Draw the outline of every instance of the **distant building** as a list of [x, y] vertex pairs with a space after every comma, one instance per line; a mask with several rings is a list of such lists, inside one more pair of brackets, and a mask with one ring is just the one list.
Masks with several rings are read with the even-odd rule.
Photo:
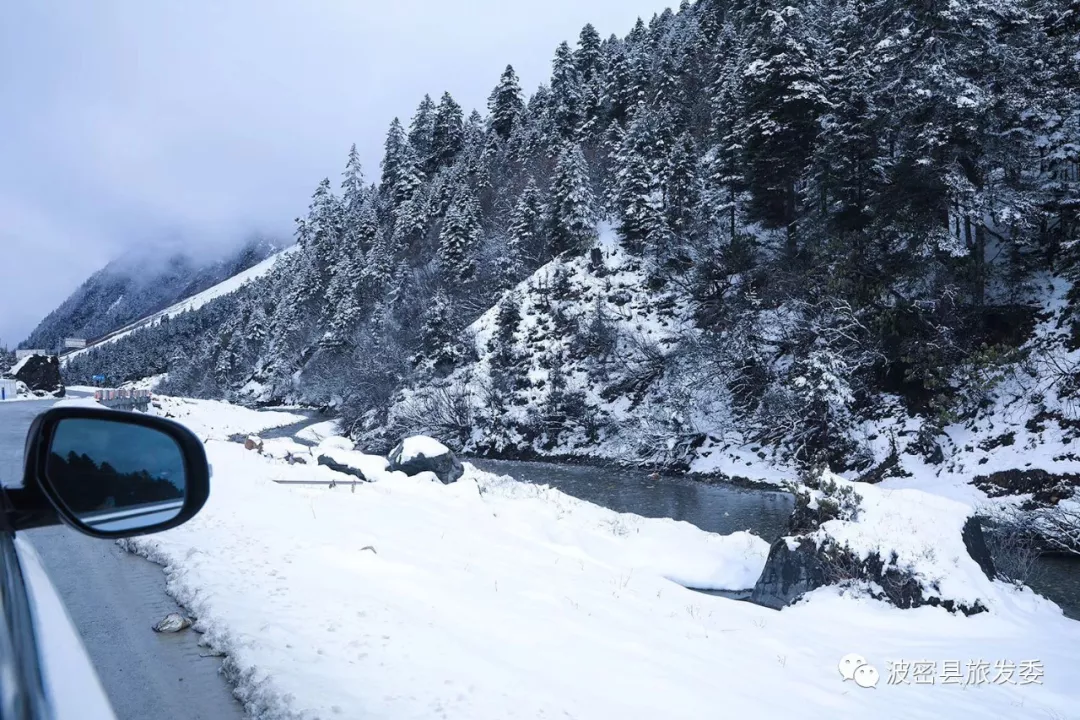
[[34, 355], [48, 355], [49, 353], [43, 349], [17, 349], [15, 352], [16, 361], [20, 361]]
[[64, 349], [82, 349], [86, 348], [87, 342], [85, 339], [79, 338], [64, 338]]

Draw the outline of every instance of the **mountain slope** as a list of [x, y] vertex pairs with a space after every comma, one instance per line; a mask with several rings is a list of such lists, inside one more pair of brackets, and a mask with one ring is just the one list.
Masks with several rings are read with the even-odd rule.
[[163, 260], [150, 257], [124, 258], [114, 261], [93, 275], [56, 309], [48, 315], [19, 347], [55, 350], [66, 336], [84, 338], [92, 341], [136, 320], [205, 290], [259, 263], [280, 248], [274, 243], [263, 238], [248, 242], [223, 258], [209, 262], [181, 254], [175, 254]]
[[[625, 36], [602, 39], [591, 26], [555, 50], [550, 81], [526, 97], [512, 68], [506, 68], [490, 97], [487, 115], [462, 108], [449, 93], [422, 99], [411, 121], [390, 123], [378, 183], [366, 181], [354, 147], [339, 184], [323, 178], [297, 226], [297, 249], [262, 279], [199, 309], [80, 356], [70, 373], [119, 372], [125, 379], [169, 372], [168, 392], [255, 402], [301, 402], [337, 408], [344, 428], [372, 450], [387, 449], [400, 435], [427, 428], [458, 448], [482, 452], [574, 454], [685, 468], [771, 467], [886, 473], [896, 453], [944, 463], [956, 426], [986, 418], [998, 392], [1049, 351], [1066, 363], [1039, 393], [1067, 392], [1080, 376], [1068, 339], [1035, 337], [1050, 307], [1047, 283], [1070, 285], [1080, 274], [1080, 97], [1072, 90], [1080, 58], [1080, 16], [1044, 0], [913, 4], [902, 0], [783, 2], [701, 0], [637, 23]], [[1080, 339], [1079, 293], [1065, 291], [1064, 306], [1053, 312]], [[1064, 404], [1060, 422], [1079, 423], [1075, 406]]]
[[139, 330], [151, 327], [156, 324], [189, 312], [194, 312], [214, 301], [237, 292], [249, 283], [257, 280], [272, 272], [277, 265], [295, 251], [295, 246], [274, 253], [257, 263], [238, 272], [203, 290], [188, 296], [165, 308], [141, 317], [137, 320], [114, 330], [94, 340], [88, 348], [70, 353], [63, 357], [65, 363], [102, 345], [119, 341]]

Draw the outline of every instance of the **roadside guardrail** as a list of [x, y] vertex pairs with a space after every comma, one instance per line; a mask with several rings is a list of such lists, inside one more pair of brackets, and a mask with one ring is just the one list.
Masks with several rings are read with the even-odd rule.
[[98, 389], [93, 396], [96, 401], [109, 408], [131, 410], [147, 411], [151, 400], [151, 392], [147, 390], [113, 389]]

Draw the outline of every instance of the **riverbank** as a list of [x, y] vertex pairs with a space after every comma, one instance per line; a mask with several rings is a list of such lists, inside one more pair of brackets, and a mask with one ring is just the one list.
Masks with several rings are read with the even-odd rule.
[[721, 484], [748, 489], [771, 491], [779, 487], [780, 483], [775, 481], [757, 480], [748, 477], [728, 474], [717, 471], [703, 472], [676, 469], [669, 466], [661, 466], [597, 456], [546, 454], [525, 451], [517, 452], [492, 453], [484, 455], [466, 454], [461, 457], [466, 460], [483, 462], [489, 461], [527, 462], [555, 465], [566, 465], [607, 470], [614, 469], [640, 471], [660, 477], [677, 478], [684, 478], [707, 484]]

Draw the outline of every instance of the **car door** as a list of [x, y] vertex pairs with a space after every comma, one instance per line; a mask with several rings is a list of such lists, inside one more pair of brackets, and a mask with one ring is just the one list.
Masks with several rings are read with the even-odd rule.
[[2, 719], [114, 720], [115, 716], [81, 640], [33, 548], [21, 538], [15, 538], [12, 532], [0, 532], [0, 710]]

